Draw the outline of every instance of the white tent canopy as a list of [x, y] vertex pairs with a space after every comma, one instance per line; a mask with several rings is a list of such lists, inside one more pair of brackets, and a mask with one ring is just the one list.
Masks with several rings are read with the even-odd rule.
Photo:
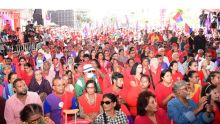
[[20, 9], [31, 9], [35, 8], [48, 9], [77, 9], [84, 9], [101, 10], [124, 9], [129, 9], [127, 10], [134, 9], [155, 8], [168, 8], [166, 9], [173, 8], [199, 8], [216, 9], [220, 8], [219, 6], [220, 2], [219, 0], [30, 0], [4, 0], [4, 2], [1, 2], [0, 7], [1, 8], [13, 9], [11, 8]]

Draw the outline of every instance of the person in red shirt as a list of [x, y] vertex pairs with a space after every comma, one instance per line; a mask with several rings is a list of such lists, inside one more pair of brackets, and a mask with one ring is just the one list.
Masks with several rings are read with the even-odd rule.
[[21, 77], [25, 82], [28, 87], [29, 85], [30, 84], [34, 74], [34, 72], [32, 68], [33, 68], [31, 64], [30, 63], [26, 63], [25, 65], [24, 63], [24, 68], [25, 72], [23, 76]]
[[78, 98], [80, 113], [80, 117], [84, 119], [92, 121], [95, 120], [95, 119], [100, 112], [101, 108], [102, 95], [97, 93], [96, 90], [97, 92], [97, 90], [94, 80], [88, 80], [85, 87], [86, 87], [85, 90], [86, 93], [81, 96]]
[[172, 61], [170, 64], [169, 69], [172, 74], [173, 83], [175, 83], [175, 82], [183, 79], [183, 75], [178, 71], [178, 62], [176, 61]]
[[16, 72], [19, 78], [24, 77], [25, 70], [24, 67], [25, 62], [26, 64], [26, 59], [24, 57], [20, 57], [19, 59], [19, 63], [17, 64], [16, 65]]
[[123, 80], [123, 75], [121, 73], [115, 72], [112, 74], [112, 86], [107, 89], [103, 92], [103, 94], [110, 93], [111, 93], [117, 96], [118, 98], [118, 100], [121, 106], [122, 111], [128, 116], [130, 116], [131, 115], [128, 109], [125, 105], [126, 103], [127, 105], [126, 98], [128, 92], [126, 88], [123, 88], [124, 81]]
[[105, 59], [104, 57], [104, 53], [103, 52], [99, 52], [96, 54], [96, 58], [99, 62], [102, 68], [106, 68], [108, 63]]
[[131, 74], [130, 74], [132, 66], [133, 66], [135, 62], [134, 63], [134, 59], [128, 59], [127, 62], [124, 72], [123, 76], [124, 74], [124, 83], [125, 81], [124, 86], [126, 89], [129, 88], [130, 84], [130, 78]]
[[139, 55], [137, 55], [134, 49], [131, 49], [129, 52], [129, 58], [133, 58], [135, 62], [141, 62]]
[[[160, 76], [161, 80], [161, 83], [158, 84], [155, 89], [155, 93], [156, 97], [159, 107], [164, 108], [162, 109], [167, 110], [167, 105], [168, 101], [172, 99], [175, 96], [172, 90], [173, 83], [172, 82], [172, 75], [170, 71], [169, 70], [165, 70], [163, 71], [162, 71]], [[162, 91], [164, 92], [161, 92]]]
[[97, 78], [101, 88], [101, 91], [105, 91], [103, 90], [110, 86], [110, 84], [105, 84], [104, 85], [104, 80], [105, 81], [105, 83], [111, 83], [106, 81], [103, 79], [105, 79], [107, 73], [105, 69], [102, 67], [101, 66], [99, 62], [95, 59], [93, 59], [92, 61], [91, 59], [91, 63], [93, 67], [96, 71], [95, 70], [96, 78]]
[[150, 68], [149, 63], [150, 65], [150, 59], [146, 58], [142, 58], [143, 74], [148, 75], [150, 75]]
[[138, 114], [136, 118], [135, 119], [135, 124], [170, 124], [167, 113], [162, 109], [157, 107], [159, 106], [158, 105], [155, 98], [155, 94], [154, 96], [151, 92], [145, 91], [140, 94], [139, 94], [138, 98], [137, 107], [137, 114]]
[[139, 86], [140, 85], [140, 81], [142, 72], [143, 71], [142, 66], [140, 63], [135, 63], [131, 69], [130, 75], [131, 73], [130, 82], [130, 88]]
[[139, 86], [130, 88], [130, 90], [128, 90], [126, 100], [130, 109], [131, 114], [132, 116], [136, 116], [137, 112], [137, 99], [139, 94], [144, 91], [148, 91], [154, 93], [154, 91], [150, 89], [149, 90], [150, 84], [150, 77], [147, 75], [142, 75], [141, 78]]
[[117, 96], [120, 96], [121, 100], [125, 102], [125, 99], [127, 95], [127, 93], [125, 89], [124, 87], [123, 89], [124, 80], [123, 82], [123, 77], [124, 77], [121, 73], [115, 72], [112, 74], [112, 86], [108, 88], [103, 91], [103, 94], [110, 93], [112, 93]]
[[149, 75], [151, 80], [151, 84], [150, 87], [153, 91], [157, 85], [158, 85], [160, 81], [161, 67], [159, 66], [159, 62], [157, 58], [152, 58], [150, 62], [150, 75]]

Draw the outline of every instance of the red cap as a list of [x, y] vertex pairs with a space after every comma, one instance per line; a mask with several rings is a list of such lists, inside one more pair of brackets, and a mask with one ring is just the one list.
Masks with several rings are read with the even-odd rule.
[[187, 44], [183, 47], [186, 48], [190, 48], [189, 44]]

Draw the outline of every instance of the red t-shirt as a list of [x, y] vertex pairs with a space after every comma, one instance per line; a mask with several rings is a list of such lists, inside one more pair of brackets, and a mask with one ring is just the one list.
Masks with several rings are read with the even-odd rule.
[[215, 116], [214, 120], [212, 124], [220, 124], [220, 108], [215, 108], [217, 109], [214, 109]]
[[[151, 70], [151, 73], [153, 81], [155, 87], [155, 89], [158, 84], [159, 84], [160, 80], [161, 68], [162, 67], [158, 67], [156, 74], [155, 72], [154, 74]], [[151, 83], [150, 88], [153, 89], [153, 85]], [[150, 75], [149, 74], [149, 76], [150, 76]]]
[[21, 70], [21, 68], [18, 64], [16, 67], [16, 72], [19, 78], [25, 77], [25, 70]]
[[198, 70], [198, 74], [199, 76], [201, 81], [201, 85], [204, 86], [207, 84], [204, 82], [205, 76], [202, 70], [200, 70], [199, 72]]
[[[134, 88], [130, 88], [130, 90], [128, 90], [126, 99], [128, 106], [129, 106], [131, 115], [136, 116], [137, 114], [137, 101], [138, 97], [141, 92], [141, 88], [139, 87], [132, 87]], [[154, 94], [154, 91], [150, 89], [146, 90]]]
[[131, 81], [134, 81], [139, 87], [140, 83], [140, 79], [139, 81], [135, 76], [136, 75], [131, 75], [130, 78], [130, 83], [129, 81], [130, 85], [130, 88], [132, 88], [131, 83]]
[[81, 105], [85, 114], [88, 114], [93, 112], [98, 113], [99, 113], [102, 99], [102, 95], [100, 94], [96, 94], [96, 99], [95, 104], [91, 105], [89, 104], [85, 95], [85, 94], [81, 96], [78, 98], [79, 105], [80, 104]]
[[25, 82], [28, 87], [29, 85], [30, 84], [33, 77], [33, 73], [32, 75], [29, 75], [25, 72], [23, 76], [21, 77]]
[[[113, 86], [110, 87], [103, 92], [103, 94], [109, 93], [113, 93], [113, 94], [122, 98], [125, 100], [126, 100], [127, 92], [128, 91], [124, 89], [126, 88], [124, 88], [118, 92], [114, 91], [113, 90]], [[128, 116], [132, 115], [130, 113], [130, 112], [127, 107], [123, 104], [121, 106], [121, 110]]]
[[175, 82], [183, 79], [183, 75], [179, 72], [178, 71], [174, 74], [172, 74], [173, 83], [175, 83]]
[[111, 81], [110, 76], [107, 72], [106, 75], [104, 79], [103, 78], [103, 82], [102, 85], [101, 90], [104, 91], [108, 88], [112, 86], [111, 83]]
[[170, 87], [165, 86], [163, 83], [159, 83], [156, 87], [155, 90], [155, 94], [157, 102], [160, 108], [164, 108], [162, 109], [167, 110], [167, 106], [165, 105], [164, 107], [162, 103], [164, 99], [172, 93], [172, 86], [173, 88], [172, 84]]
[[124, 99], [126, 99], [127, 94], [127, 90], [124, 88], [122, 89], [118, 92], [117, 92], [113, 90], [113, 86], [110, 87], [103, 91], [103, 94], [109, 93], [113, 93], [114, 95], [119, 96]]
[[[157, 123], [158, 124], [170, 124], [171, 123], [169, 119], [167, 114], [163, 109], [159, 108], [157, 112], [155, 112], [155, 116]], [[142, 116], [138, 115], [135, 119], [135, 123], [133, 124], [154, 124], [152, 120], [146, 115]]]

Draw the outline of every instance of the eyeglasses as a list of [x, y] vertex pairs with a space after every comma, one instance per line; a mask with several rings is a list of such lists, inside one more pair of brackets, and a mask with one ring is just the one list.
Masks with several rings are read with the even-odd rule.
[[178, 90], [185, 90], [185, 91], [189, 89], [186, 87], [182, 88]]
[[65, 84], [61, 85], [54, 85], [52, 86], [59, 87], [65, 87]]
[[94, 87], [85, 87], [88, 89], [92, 89], [96, 87]]
[[105, 104], [108, 105], [113, 101], [101, 101], [101, 105]]
[[199, 76], [192, 76], [195, 78], [199, 78]]

